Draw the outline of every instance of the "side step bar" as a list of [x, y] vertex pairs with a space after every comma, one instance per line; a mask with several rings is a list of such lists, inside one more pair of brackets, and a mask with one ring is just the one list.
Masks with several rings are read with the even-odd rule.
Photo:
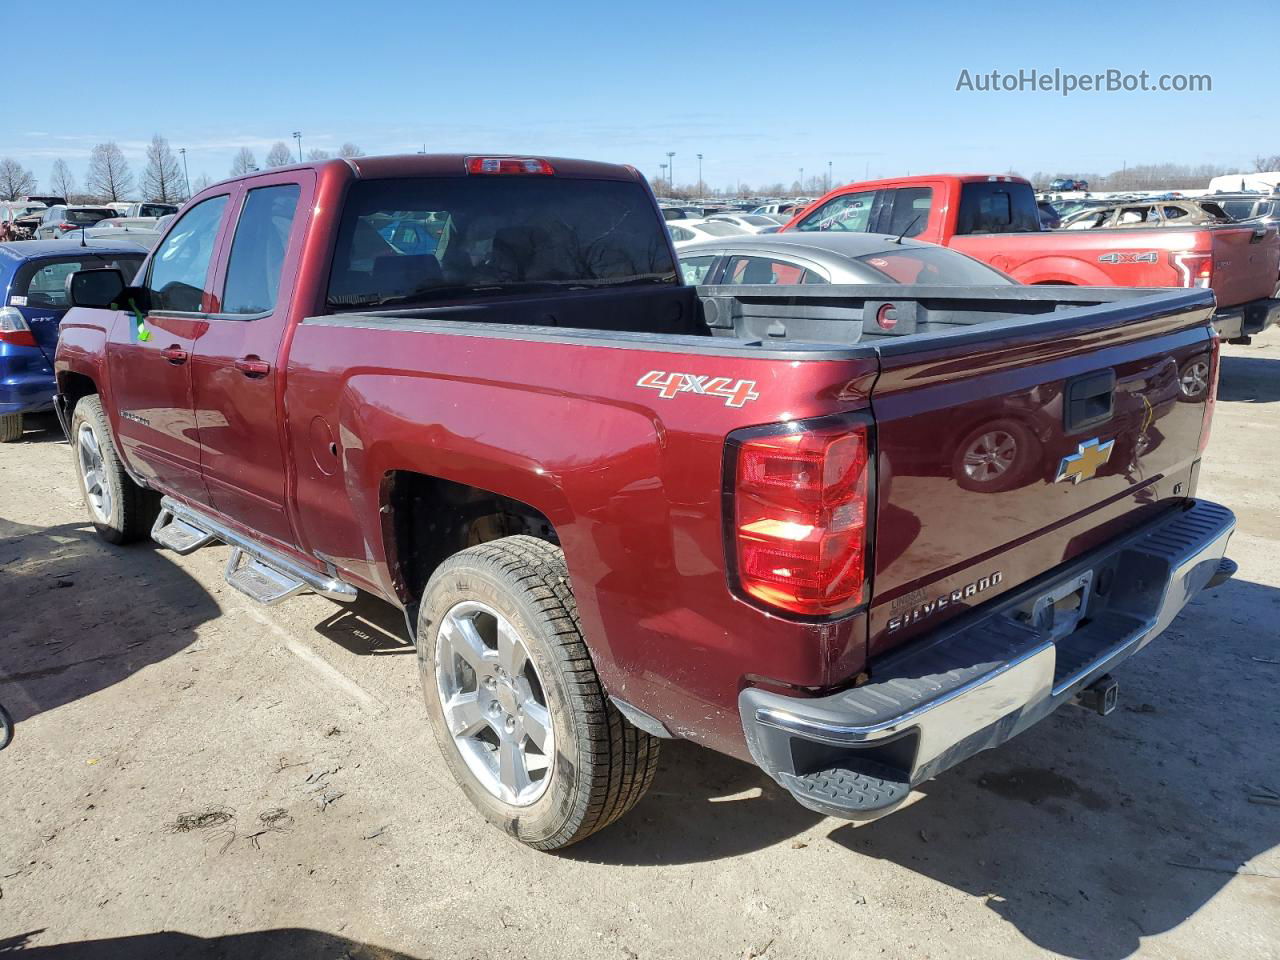
[[275, 604], [303, 592], [313, 592], [334, 600], [351, 601], [357, 597], [356, 589], [336, 578], [313, 571], [197, 510], [168, 497], [161, 500], [161, 509], [152, 530], [152, 537], [158, 544], [185, 555], [217, 539], [234, 548], [224, 573], [228, 584], [255, 600], [268, 605]]

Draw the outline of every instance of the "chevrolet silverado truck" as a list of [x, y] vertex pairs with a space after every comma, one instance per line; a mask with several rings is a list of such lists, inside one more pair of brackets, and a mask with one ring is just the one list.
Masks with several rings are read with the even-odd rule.
[[1210, 288], [1218, 301], [1213, 323], [1224, 339], [1241, 341], [1280, 321], [1280, 299], [1275, 298], [1280, 276], [1280, 235], [1273, 224], [1239, 224], [1148, 227], [1138, 231], [1121, 227], [1074, 231], [1042, 231], [1034, 191], [1028, 180], [1006, 175], [925, 175], [849, 184], [836, 188], [798, 213], [782, 230], [850, 230], [900, 235], [953, 248], [1001, 270], [1022, 283], [1147, 287]]
[[[651, 783], [662, 738], [684, 738], [758, 765], [808, 808], [853, 820], [872, 820], [921, 795], [913, 788], [1073, 701], [1108, 712], [1118, 692], [1110, 671], [1157, 636], [1199, 590], [1230, 577], [1231, 512], [1195, 496], [1198, 470], [1209, 434], [1218, 356], [1211, 291], [892, 284], [692, 287], [682, 284], [661, 213], [644, 179], [630, 167], [555, 158], [427, 155], [337, 160], [259, 172], [202, 190], [183, 208], [133, 280], [109, 269], [74, 273], [56, 358], [59, 410], [93, 526], [112, 544], [150, 537], [181, 555], [215, 541], [230, 546], [225, 575], [231, 586], [268, 605], [308, 590], [344, 602], [362, 590], [402, 609], [417, 652], [427, 713], [450, 771], [481, 813], [524, 844], [555, 850], [604, 827], [632, 807]], [[1194, 399], [1178, 390], [1179, 366], [1197, 357], [1213, 370], [1209, 389]], [[919, 246], [883, 255], [908, 260]]]

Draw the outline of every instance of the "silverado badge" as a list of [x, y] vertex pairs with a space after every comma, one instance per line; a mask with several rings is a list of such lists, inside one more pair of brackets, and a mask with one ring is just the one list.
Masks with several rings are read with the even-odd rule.
[[1079, 444], [1077, 452], [1062, 458], [1055, 482], [1069, 479], [1075, 484], [1093, 478], [1100, 467], [1108, 461], [1115, 444], [1114, 439], [1101, 444], [1096, 437]]

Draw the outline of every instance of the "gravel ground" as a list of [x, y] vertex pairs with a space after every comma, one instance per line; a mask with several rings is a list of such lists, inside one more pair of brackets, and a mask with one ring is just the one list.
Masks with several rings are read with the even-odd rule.
[[1122, 709], [1107, 719], [1065, 709], [1003, 748], [974, 758], [925, 786], [923, 799], [895, 815], [861, 829], [802, 810], [756, 769], [682, 742], [666, 744], [654, 789], [623, 822], [556, 857], [521, 848], [482, 822], [452, 783], [423, 716], [414, 663], [396, 612], [367, 597], [349, 608], [307, 596], [270, 609], [256, 606], [221, 583], [225, 547], [180, 557], [145, 546], [113, 549], [92, 536], [56, 424], [0, 450], [0, 698], [19, 720], [16, 741], [0, 758], [0, 954], [39, 957], [618, 958], [1033, 957], [1280, 957], [1280, 807], [1250, 802], [1249, 795], [1280, 788], [1280, 644], [1280, 514], [1274, 474], [1280, 430], [1280, 332], [1226, 349], [1220, 402], [1200, 492], [1232, 507], [1241, 521], [1230, 552], [1240, 564], [1239, 578], [1193, 602], [1159, 642], [1119, 670]]

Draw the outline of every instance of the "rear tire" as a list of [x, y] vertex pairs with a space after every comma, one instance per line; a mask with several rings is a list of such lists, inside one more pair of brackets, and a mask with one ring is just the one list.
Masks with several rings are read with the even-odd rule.
[[125, 470], [115, 447], [99, 397], [89, 394], [76, 404], [71, 420], [70, 441], [81, 492], [96, 531], [108, 543], [123, 544], [148, 537], [159, 508], [159, 495], [136, 484]]
[[23, 435], [23, 415], [19, 413], [0, 416], [0, 443], [6, 443], [20, 441]]
[[[512, 536], [472, 547], [455, 554], [435, 571], [425, 589], [417, 620], [416, 641], [424, 696], [437, 742], [456, 780], [480, 813], [515, 839], [540, 850], [561, 849], [605, 827], [631, 809], [649, 787], [656, 771], [659, 741], [630, 724], [609, 700], [597, 675], [582, 633], [562, 551], [550, 543], [528, 536]], [[510, 789], [500, 758], [515, 738], [524, 788], [517, 794]], [[551, 720], [541, 742], [551, 747], [544, 756], [533, 733], [526, 733], [526, 719], [540, 712]], [[527, 655], [527, 663], [509, 652], [517, 646]], [[512, 655], [518, 670], [502, 669]], [[476, 704], [474, 716], [458, 706]]]

